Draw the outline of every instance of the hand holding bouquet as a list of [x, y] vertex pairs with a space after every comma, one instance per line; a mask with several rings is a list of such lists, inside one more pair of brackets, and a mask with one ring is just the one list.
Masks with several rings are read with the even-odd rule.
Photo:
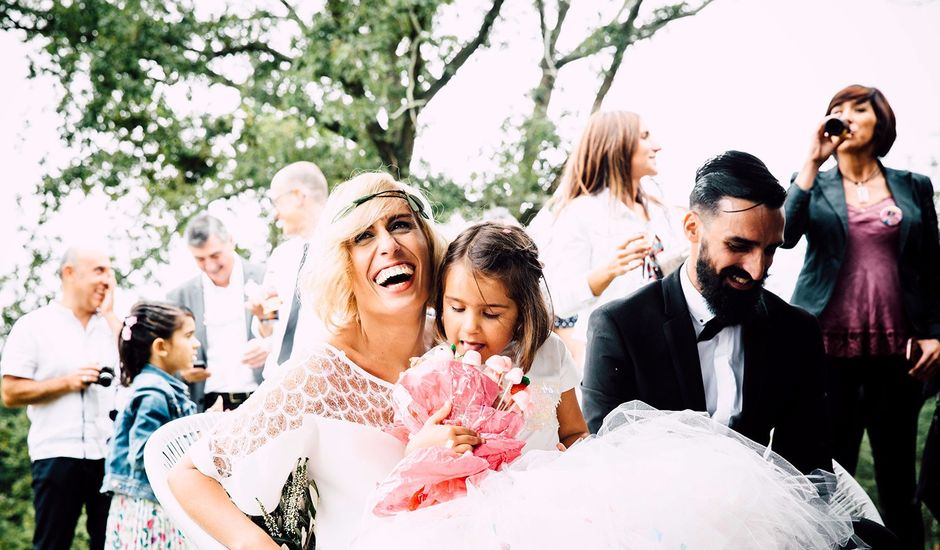
[[406, 456], [378, 488], [379, 500], [373, 510], [377, 515], [390, 515], [401, 511], [418, 509], [465, 495], [467, 481], [477, 479], [517, 458], [525, 442], [516, 439], [524, 424], [523, 414], [529, 403], [528, 380], [519, 368], [514, 368], [510, 359], [500, 356], [493, 356], [482, 366], [478, 352], [471, 351], [461, 358], [455, 357], [452, 348], [438, 347], [416, 361], [412, 367], [402, 375], [393, 391], [392, 399], [396, 422], [388, 431], [405, 442], [423, 429], [430, 418], [449, 402], [450, 412], [442, 423], [467, 427], [475, 431], [484, 441], [470, 452], [459, 454], [447, 447], [433, 447], [421, 449]]

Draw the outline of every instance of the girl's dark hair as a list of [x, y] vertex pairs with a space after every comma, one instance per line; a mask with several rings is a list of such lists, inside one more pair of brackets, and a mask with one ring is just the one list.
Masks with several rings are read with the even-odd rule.
[[175, 331], [182, 326], [184, 317], [193, 317], [192, 312], [186, 308], [165, 302], [142, 301], [135, 304], [124, 321], [121, 332], [118, 337], [119, 354], [121, 366], [120, 376], [123, 385], [130, 386], [133, 380], [150, 360], [152, 343], [158, 338], [169, 340]]
[[552, 318], [540, 287], [543, 271], [534, 242], [521, 228], [493, 222], [485, 222], [468, 227], [448, 247], [439, 270], [435, 304], [436, 314], [435, 331], [438, 338], [446, 341], [442, 315], [445, 278], [451, 266], [459, 261], [463, 261], [474, 276], [479, 275], [500, 281], [505, 287], [509, 296], [517, 306], [519, 314], [512, 340], [517, 344], [519, 365], [526, 373], [531, 366], [537, 351], [551, 334]]

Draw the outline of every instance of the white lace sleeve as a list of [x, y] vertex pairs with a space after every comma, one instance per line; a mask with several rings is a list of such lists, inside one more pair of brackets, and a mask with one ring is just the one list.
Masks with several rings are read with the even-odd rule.
[[254, 394], [236, 410], [225, 414], [212, 431], [192, 447], [189, 454], [198, 470], [220, 482], [240, 509], [251, 515], [260, 515], [259, 501], [269, 510], [276, 506], [284, 483], [299, 459], [313, 456], [318, 437], [317, 418], [324, 417], [377, 427], [388, 425], [392, 419], [388, 387], [378, 383], [349, 362], [343, 353], [325, 344], [316, 348], [305, 359], [291, 360], [285, 367], [284, 375], [264, 382]]

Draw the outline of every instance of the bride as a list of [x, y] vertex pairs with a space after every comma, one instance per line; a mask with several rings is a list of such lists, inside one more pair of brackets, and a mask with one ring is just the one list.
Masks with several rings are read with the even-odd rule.
[[783, 548], [825, 548], [852, 535], [847, 516], [817, 497], [819, 486], [773, 454], [693, 412], [661, 413], [636, 404], [625, 405], [609, 417], [601, 434], [564, 451], [531, 451], [505, 470], [488, 476], [464, 498], [382, 520], [366, 513], [375, 488], [407, 453], [419, 447], [446, 446], [462, 453], [481, 442], [475, 433], [462, 427], [429, 424], [405, 446], [381, 429], [392, 423], [391, 393], [401, 372], [429, 347], [425, 329], [426, 314], [444, 247], [433, 228], [428, 202], [418, 191], [383, 174], [363, 174], [339, 186], [330, 197], [312, 254], [318, 265], [308, 285], [309, 300], [334, 334], [303, 360], [291, 359], [280, 377], [265, 382], [243, 406], [225, 416], [207, 437], [200, 440], [169, 476], [169, 486], [188, 514], [218, 541], [230, 548], [279, 548], [246, 514], [258, 516], [277, 507], [285, 482], [303, 457], [319, 494], [314, 532], [318, 549], [373, 548], [560, 548], [738, 548], [758, 545]]
[[[435, 231], [429, 204], [421, 192], [382, 173], [365, 173], [337, 186], [328, 201], [309, 256], [317, 260], [308, 285], [308, 301], [334, 334], [304, 359], [291, 358], [279, 377], [265, 382], [240, 409], [225, 415], [210, 435], [199, 441], [168, 477], [170, 488], [188, 514], [218, 541], [230, 548], [278, 548], [274, 541], [244, 514], [258, 516], [277, 507], [283, 485], [301, 457], [309, 459], [308, 471], [319, 492], [315, 529], [316, 543], [321, 550], [348, 548], [369, 494], [407, 451], [399, 441], [381, 430], [392, 421], [391, 389], [411, 357], [420, 356], [429, 348], [425, 322], [437, 268], [446, 245]], [[451, 445], [462, 453], [480, 442], [473, 431], [455, 426], [429, 425], [412, 440], [408, 447]]]

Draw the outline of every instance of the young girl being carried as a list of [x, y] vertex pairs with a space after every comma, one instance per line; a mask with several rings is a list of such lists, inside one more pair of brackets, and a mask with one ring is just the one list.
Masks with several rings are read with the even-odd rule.
[[479, 223], [463, 231], [449, 246], [439, 272], [439, 287], [435, 304], [437, 337], [454, 346], [458, 355], [473, 350], [479, 352], [484, 362], [494, 355], [509, 355], [531, 380], [530, 393], [534, 396], [525, 430], [519, 435], [526, 443], [524, 450], [565, 448], [588, 435], [588, 429], [577, 401], [574, 388], [580, 381], [573, 359], [561, 339], [552, 332], [552, 317], [540, 286], [544, 276], [535, 244], [521, 228], [493, 223]]
[[151, 435], [161, 426], [177, 418], [196, 413], [196, 406], [189, 398], [185, 383], [174, 376], [177, 372], [192, 367], [194, 354], [200, 343], [195, 337], [195, 323], [191, 312], [170, 304], [154, 302], [138, 302], [125, 320], [118, 342], [121, 365], [121, 382], [133, 390], [131, 398], [116, 424], [108, 459], [102, 492], [113, 492], [107, 527], [106, 547], [116, 549], [160, 548], [167, 549], [186, 548], [185, 539], [161, 509], [150, 486], [144, 466], [144, 448]]

